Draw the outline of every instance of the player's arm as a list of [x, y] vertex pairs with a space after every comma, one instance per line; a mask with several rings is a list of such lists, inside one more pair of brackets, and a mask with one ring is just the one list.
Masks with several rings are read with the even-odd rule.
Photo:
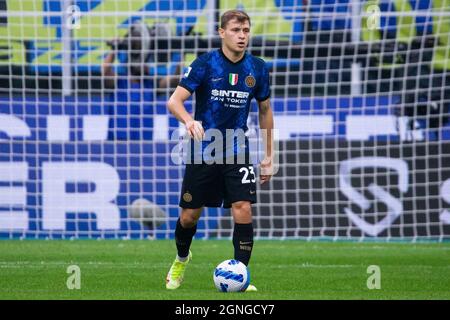
[[108, 88], [114, 88], [115, 81], [115, 77], [116, 75], [113, 69], [113, 66], [115, 58], [115, 54], [114, 52], [110, 52], [106, 57], [103, 62], [102, 65], [102, 75], [105, 87]]
[[196, 140], [202, 140], [204, 134], [204, 130], [200, 122], [194, 120], [190, 114], [187, 111], [183, 103], [192, 95], [189, 91], [183, 87], [177, 86], [174, 92], [169, 99], [167, 103], [167, 106], [170, 112], [181, 122], [186, 126], [186, 129], [191, 138], [193, 138]]
[[270, 99], [269, 98], [263, 101], [258, 101], [259, 109], [259, 119], [260, 127], [263, 137], [263, 141], [265, 148], [265, 156], [261, 163], [260, 182], [262, 184], [269, 180], [273, 174], [273, 131], [274, 125], [273, 114], [271, 106]]

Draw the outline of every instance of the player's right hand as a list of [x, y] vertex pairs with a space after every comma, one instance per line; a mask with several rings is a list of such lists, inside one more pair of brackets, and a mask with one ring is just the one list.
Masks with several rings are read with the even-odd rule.
[[201, 123], [198, 121], [193, 120], [191, 121], [187, 121], [185, 125], [186, 127], [186, 129], [191, 138], [192, 138], [197, 141], [199, 141], [203, 140], [204, 136], [204, 130]]

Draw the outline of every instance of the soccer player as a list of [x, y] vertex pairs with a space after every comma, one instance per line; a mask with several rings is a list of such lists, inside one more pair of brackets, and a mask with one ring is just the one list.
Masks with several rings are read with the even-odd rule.
[[[251, 21], [245, 11], [231, 10], [222, 14], [219, 32], [222, 42], [221, 48], [201, 55], [190, 66], [167, 103], [170, 112], [184, 124], [192, 142], [191, 146], [200, 143], [201, 159], [187, 164], [182, 186], [180, 203], [181, 213], [176, 225], [175, 236], [177, 255], [167, 275], [166, 282], [166, 289], [177, 289], [182, 283], [186, 267], [192, 257], [190, 247], [203, 207], [218, 207], [231, 208], [234, 224], [233, 238], [234, 258], [248, 265], [253, 247], [253, 230], [251, 204], [256, 202], [256, 182], [254, 168], [250, 161], [248, 140], [243, 134], [247, 129], [247, 120], [252, 98], [256, 98], [259, 108], [259, 120], [262, 131], [268, 133], [265, 142], [266, 152], [260, 166], [260, 184], [270, 181], [272, 164], [272, 140], [273, 118], [270, 101], [269, 71], [264, 61], [249, 54], [246, 50], [249, 41]], [[221, 133], [223, 138], [223, 149], [216, 148], [215, 152], [208, 152], [208, 142], [206, 138], [208, 130]], [[195, 116], [194, 120], [184, 107], [184, 102], [195, 92], [196, 94]], [[255, 286], [250, 285], [246, 291], [256, 291]], [[199, 154], [194, 150], [192, 153], [195, 158]]]

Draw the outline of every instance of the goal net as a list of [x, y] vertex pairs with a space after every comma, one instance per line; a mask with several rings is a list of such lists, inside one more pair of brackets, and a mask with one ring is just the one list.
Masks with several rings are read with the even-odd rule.
[[[252, 36], [248, 50], [266, 61], [270, 69], [272, 107], [275, 121], [278, 170], [269, 183], [257, 186], [258, 203], [253, 206], [255, 237], [277, 239], [444, 240], [450, 237], [450, 126], [448, 122], [450, 99], [450, 0], [245, 0], [127, 0], [0, 0], [0, 238], [114, 238], [171, 239], [180, 210], [178, 206], [184, 167], [180, 161], [183, 151], [183, 127], [166, 109], [166, 101], [193, 60], [202, 53], [221, 47], [217, 32], [219, 16], [227, 10], [238, 8], [246, 11], [252, 19]], [[233, 229], [231, 211], [221, 208], [205, 208], [198, 226], [197, 238], [230, 238]], [[253, 159], [256, 164], [262, 157], [257, 104], [253, 102], [248, 122]], [[193, 110], [195, 97], [185, 104], [189, 111]]]

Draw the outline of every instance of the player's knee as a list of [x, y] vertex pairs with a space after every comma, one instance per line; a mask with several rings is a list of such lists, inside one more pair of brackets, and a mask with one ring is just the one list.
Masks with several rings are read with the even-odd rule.
[[251, 211], [251, 203], [247, 201], [241, 201], [233, 203], [232, 208], [234, 217], [237, 223], [250, 223], [252, 214]]
[[240, 201], [233, 203], [232, 207], [233, 209], [233, 210], [245, 213], [251, 213], [251, 203], [247, 201]]
[[192, 213], [188, 212], [181, 215], [180, 220], [181, 225], [185, 228], [191, 228], [195, 226], [196, 225], [199, 218], [199, 217]]

